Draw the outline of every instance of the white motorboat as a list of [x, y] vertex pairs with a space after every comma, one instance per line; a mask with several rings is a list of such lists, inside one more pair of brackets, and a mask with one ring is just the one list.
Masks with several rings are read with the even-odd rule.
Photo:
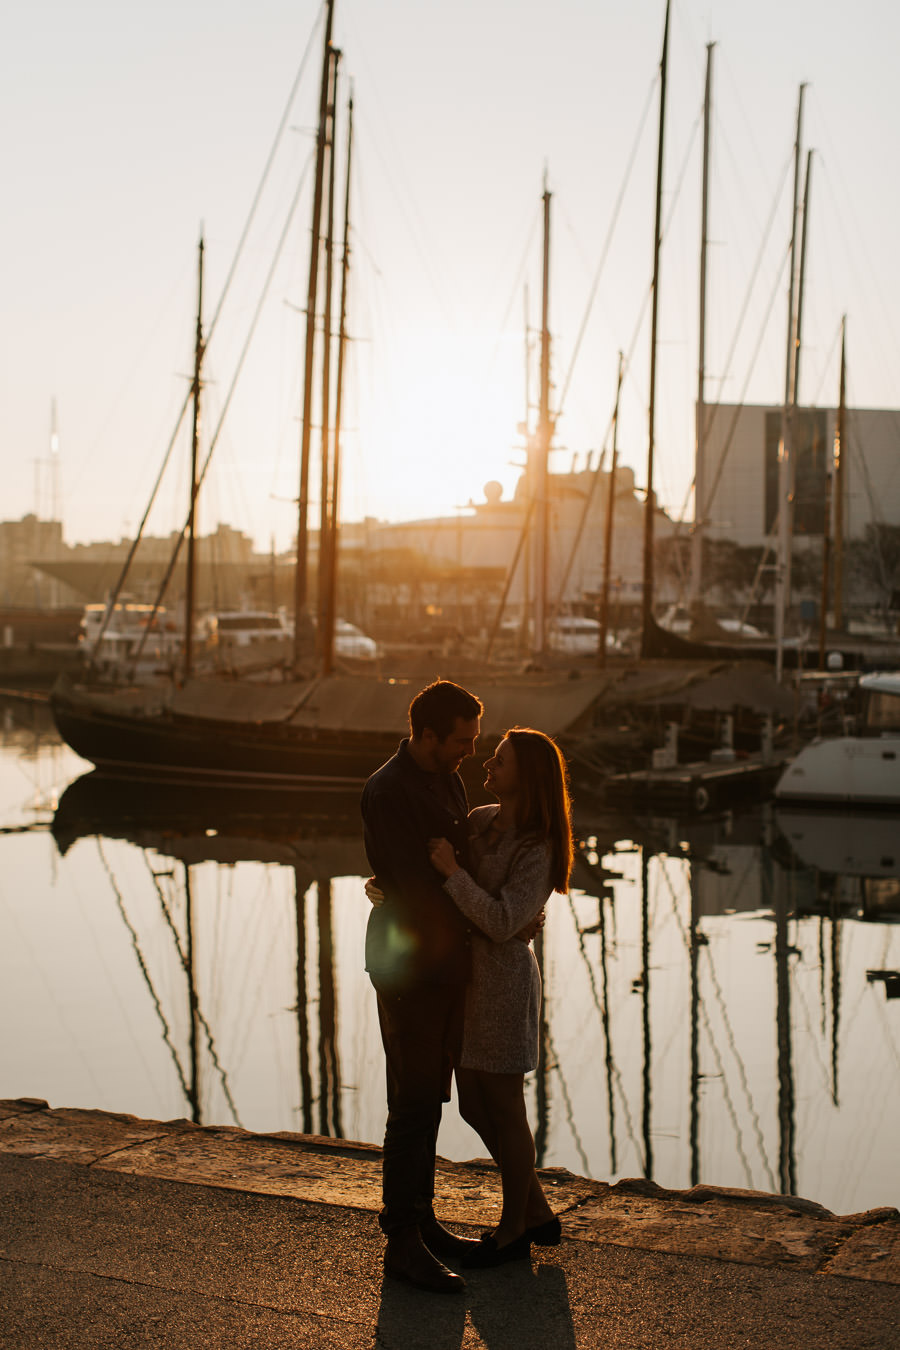
[[116, 602], [111, 611], [108, 604], [86, 604], [81, 621], [78, 643], [84, 661], [92, 666], [95, 678], [102, 681], [137, 680], [142, 682], [171, 674], [183, 650], [183, 633], [179, 629], [172, 614], [165, 607], [129, 601]]
[[883, 805], [900, 807], [900, 673], [874, 673], [860, 677], [859, 685], [862, 696], [862, 710], [859, 727], [852, 734], [816, 739], [804, 748], [788, 766], [775, 788], [775, 798], [782, 802], [850, 803], [861, 805]]

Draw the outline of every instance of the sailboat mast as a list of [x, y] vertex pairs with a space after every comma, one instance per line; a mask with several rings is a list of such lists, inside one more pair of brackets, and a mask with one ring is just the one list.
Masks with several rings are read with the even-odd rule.
[[790, 272], [788, 294], [788, 330], [786, 354], [785, 383], [780, 440], [778, 450], [778, 503], [777, 522], [778, 536], [775, 571], [775, 611], [776, 679], [780, 681], [783, 671], [783, 650], [787, 601], [790, 583], [791, 517], [790, 503], [792, 474], [792, 409], [794, 397], [793, 380], [795, 369], [795, 302], [797, 223], [799, 195], [802, 118], [805, 87], [803, 83], [799, 91], [794, 154], [795, 158], [790, 253]]
[[308, 525], [310, 448], [312, 424], [313, 376], [321, 221], [331, 56], [331, 42], [335, 0], [327, 0], [320, 94], [316, 160], [306, 312], [306, 330], [304, 372], [304, 391], [301, 438], [300, 471], [294, 601], [294, 665], [299, 667], [303, 651], [303, 621], [306, 613], [308, 593]]
[[845, 395], [845, 353], [846, 315], [842, 317], [839, 401], [835, 432], [833, 468], [833, 478], [834, 591], [833, 596], [834, 624], [837, 631], [843, 631], [843, 550], [844, 518], [843, 513], [845, 486], [845, 422], [846, 418]]
[[549, 458], [552, 433], [549, 406], [550, 337], [549, 330], [549, 289], [550, 195], [545, 178], [543, 198], [542, 320], [541, 325], [540, 394], [537, 459], [534, 489], [538, 511], [535, 556], [535, 616], [533, 648], [536, 655], [543, 655], [547, 646], [546, 626], [548, 594], [549, 495]]
[[801, 355], [802, 351], [802, 330], [807, 254], [808, 226], [811, 185], [812, 149], [807, 155], [802, 214], [799, 272], [798, 279], [791, 393], [790, 421], [792, 452], [790, 459], [789, 530], [791, 545], [787, 555], [785, 588], [786, 606], [790, 612], [792, 589], [792, 553], [794, 532], [796, 493], [796, 435]]
[[324, 650], [324, 629], [327, 605], [327, 562], [330, 529], [329, 502], [331, 472], [330, 457], [331, 440], [330, 435], [332, 320], [333, 285], [336, 121], [339, 51], [333, 48], [330, 75], [328, 149], [329, 161], [325, 248], [325, 296], [324, 300], [321, 422], [320, 520], [318, 562], [317, 647], [320, 657]]
[[698, 380], [696, 414], [694, 496], [694, 525], [691, 555], [691, 605], [696, 609], [704, 594], [703, 561], [703, 541], [708, 505], [706, 501], [706, 453], [705, 438], [706, 426], [705, 403], [706, 304], [708, 237], [708, 198], [712, 73], [714, 43], [708, 43], [704, 103], [704, 127], [702, 184], [700, 275], [699, 287]]
[[833, 475], [829, 471], [826, 475], [824, 498], [822, 541], [822, 563], [820, 591], [818, 662], [819, 670], [826, 670], [826, 656], [827, 620], [831, 563], [831, 497], [833, 490]]
[[328, 675], [333, 668], [337, 576], [339, 501], [341, 458], [340, 440], [342, 419], [344, 365], [345, 367], [347, 294], [350, 252], [349, 234], [350, 180], [352, 157], [353, 122], [353, 99], [351, 94], [348, 105], [348, 128], [345, 172], [346, 176], [344, 205], [343, 246], [340, 304], [334, 432], [334, 443], [329, 514], [326, 596], [327, 607], [323, 627], [323, 672]]
[[654, 240], [651, 334], [648, 455], [647, 460], [647, 481], [644, 526], [642, 607], [642, 654], [646, 657], [652, 617], [654, 581], [654, 515], [655, 503], [653, 486], [657, 336], [660, 262], [662, 184], [664, 156], [664, 137], [670, 4], [667, 0], [660, 74], [660, 102]]
[[609, 600], [613, 529], [615, 504], [615, 490], [618, 454], [618, 438], [619, 408], [623, 374], [623, 355], [620, 350], [618, 360], [617, 388], [613, 420], [613, 435], [605, 523], [604, 560], [598, 640], [598, 661], [601, 667], [606, 666], [607, 640], [609, 625]]
[[190, 501], [187, 534], [184, 651], [184, 679], [188, 680], [192, 671], [193, 636], [194, 619], [196, 562], [195, 550], [198, 448], [199, 444], [201, 377], [201, 369], [204, 351], [202, 324], [204, 241], [201, 233], [198, 250], [198, 295], [192, 392], [193, 407], [192, 426], [190, 484]]

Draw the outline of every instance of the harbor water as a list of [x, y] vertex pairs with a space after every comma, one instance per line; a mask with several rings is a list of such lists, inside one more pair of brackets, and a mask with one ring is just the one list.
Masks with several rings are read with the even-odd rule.
[[[803, 1195], [840, 1214], [900, 1202], [896, 1146], [900, 1099], [900, 817], [759, 810], [709, 819], [622, 818], [578, 801], [578, 860], [569, 896], [553, 895], [537, 948], [545, 985], [541, 1067], [526, 1080], [540, 1163], [605, 1180], [644, 1175], [674, 1189], [705, 1183]], [[380, 1143], [384, 1122], [384, 1072], [373, 993], [363, 969], [366, 867], [356, 798], [328, 794], [246, 794], [104, 782], [58, 740], [40, 706], [17, 702], [6, 706], [0, 748], [0, 1025], [0, 1097], [42, 1097], [52, 1104], [237, 1125], [256, 1131], [302, 1131]], [[483, 1157], [485, 1149], [449, 1105], [438, 1147], [449, 1158]]]

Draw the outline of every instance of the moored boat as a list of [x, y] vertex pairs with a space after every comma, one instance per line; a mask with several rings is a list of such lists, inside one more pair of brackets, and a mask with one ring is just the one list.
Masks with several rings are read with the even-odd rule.
[[818, 738], [802, 749], [785, 771], [775, 788], [775, 798], [782, 802], [846, 803], [900, 807], [900, 674], [882, 672], [861, 676], [859, 685], [862, 696], [862, 709], [858, 727], [853, 734]]
[[[408, 706], [421, 682], [360, 675], [336, 675], [276, 684], [194, 679], [180, 686], [141, 687], [105, 692], [59, 681], [52, 694], [53, 713], [61, 735], [79, 755], [105, 771], [142, 779], [264, 787], [323, 784], [350, 789], [357, 787], [394, 752], [406, 725]], [[480, 679], [476, 689], [486, 706], [477, 758], [467, 761], [473, 788], [482, 782], [481, 762], [511, 725], [537, 725], [559, 739], [563, 749], [580, 735], [608, 683], [601, 675], [574, 680], [563, 674], [534, 674]]]

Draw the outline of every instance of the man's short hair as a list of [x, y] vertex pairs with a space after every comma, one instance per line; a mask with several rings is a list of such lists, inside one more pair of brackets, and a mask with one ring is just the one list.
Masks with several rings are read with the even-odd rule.
[[471, 721], [483, 715], [483, 705], [478, 698], [462, 687], [450, 681], [437, 680], [418, 693], [409, 706], [409, 720], [412, 737], [419, 740], [426, 728], [430, 728], [440, 741], [444, 741], [453, 731], [457, 719]]

